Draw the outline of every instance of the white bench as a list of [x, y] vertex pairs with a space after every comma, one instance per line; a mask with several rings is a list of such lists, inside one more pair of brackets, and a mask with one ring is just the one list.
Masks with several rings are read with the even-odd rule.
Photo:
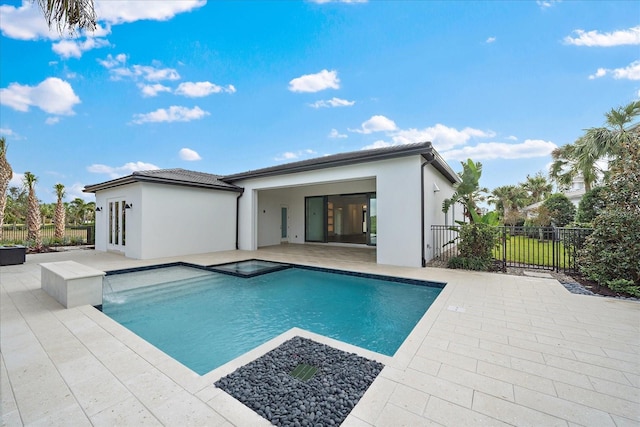
[[102, 305], [102, 280], [106, 273], [102, 271], [80, 264], [74, 261], [41, 263], [41, 288], [60, 303], [66, 308], [70, 308], [88, 304], [94, 306]]

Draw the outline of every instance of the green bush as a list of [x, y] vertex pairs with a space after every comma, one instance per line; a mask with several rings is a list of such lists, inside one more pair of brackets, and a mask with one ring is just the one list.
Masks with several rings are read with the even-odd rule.
[[492, 260], [490, 259], [475, 257], [463, 257], [460, 256], [456, 257], [450, 258], [446, 266], [451, 269], [460, 269], [480, 271], [487, 271], [491, 269], [492, 264]]
[[585, 193], [581, 199], [576, 214], [576, 223], [591, 223], [595, 218], [606, 206], [606, 193], [607, 191], [605, 187], [597, 187]]
[[608, 288], [616, 292], [628, 294], [635, 297], [640, 297], [640, 287], [634, 284], [632, 281], [623, 279], [612, 280], [607, 282], [606, 284]]
[[458, 268], [472, 270], [488, 271], [491, 269], [493, 260], [493, 248], [497, 246], [499, 239], [499, 232], [497, 228], [487, 224], [481, 223], [471, 223], [460, 226], [458, 248], [460, 256], [451, 258], [448, 263], [448, 268]]
[[610, 173], [606, 183], [606, 206], [593, 221], [594, 232], [587, 238], [585, 247], [580, 253], [579, 264], [582, 272], [588, 277], [601, 285], [618, 287], [622, 286], [640, 288], [640, 142], [637, 137], [622, 144], [619, 156], [610, 163]]
[[574, 221], [576, 210], [573, 204], [564, 194], [556, 193], [547, 198], [542, 205], [549, 213], [551, 220], [550, 224], [539, 224], [544, 226], [551, 225], [551, 221], [556, 227], [562, 227]]

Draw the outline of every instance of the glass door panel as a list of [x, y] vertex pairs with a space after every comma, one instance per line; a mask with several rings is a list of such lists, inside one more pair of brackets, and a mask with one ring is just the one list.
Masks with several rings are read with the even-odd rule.
[[326, 204], [326, 198], [323, 196], [318, 196], [316, 197], [309, 197], [305, 198], [305, 241], [314, 242], [326, 242], [326, 212], [325, 208]]
[[367, 243], [369, 245], [375, 246], [377, 243], [377, 202], [376, 193], [369, 195], [367, 214], [368, 220]]

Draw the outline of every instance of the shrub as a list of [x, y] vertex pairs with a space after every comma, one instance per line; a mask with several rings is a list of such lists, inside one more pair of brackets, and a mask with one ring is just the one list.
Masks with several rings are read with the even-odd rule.
[[585, 193], [580, 201], [576, 215], [576, 222], [581, 223], [591, 223], [595, 218], [606, 206], [606, 187], [597, 187]]
[[602, 285], [620, 287], [623, 283], [632, 282], [623, 286], [634, 286], [640, 289], [640, 143], [636, 138], [622, 145], [619, 156], [610, 165], [610, 174], [606, 183], [607, 193], [605, 209], [593, 220], [594, 232], [586, 239], [586, 244], [580, 255], [579, 262], [581, 270], [586, 276]]
[[557, 193], [552, 195], [544, 201], [542, 205], [549, 213], [551, 220], [548, 224], [540, 224], [538, 225], [547, 226], [553, 224], [558, 227], [563, 227], [574, 220], [576, 210], [574, 204], [563, 194]]
[[482, 223], [463, 224], [460, 229], [459, 236], [460, 243], [458, 245], [460, 256], [452, 258], [448, 263], [448, 268], [459, 268], [473, 270], [487, 271], [491, 269], [493, 258], [493, 248], [498, 244], [499, 238], [498, 228]]
[[487, 271], [491, 269], [492, 263], [491, 259], [488, 260], [484, 258], [472, 257], [463, 257], [459, 256], [457, 257], [450, 258], [447, 264], [447, 267], [453, 269], [462, 269], [480, 271]]
[[640, 297], [640, 287], [634, 284], [632, 281], [623, 279], [617, 279], [615, 280], [611, 280], [606, 283], [607, 287], [615, 292], [621, 293], [625, 293], [635, 297]]

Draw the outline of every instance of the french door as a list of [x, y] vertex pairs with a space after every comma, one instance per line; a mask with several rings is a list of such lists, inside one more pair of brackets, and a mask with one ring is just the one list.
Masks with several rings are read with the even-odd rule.
[[127, 205], [125, 200], [117, 199], [108, 199], [108, 231], [107, 248], [110, 250], [123, 251], [126, 244], [126, 207]]

